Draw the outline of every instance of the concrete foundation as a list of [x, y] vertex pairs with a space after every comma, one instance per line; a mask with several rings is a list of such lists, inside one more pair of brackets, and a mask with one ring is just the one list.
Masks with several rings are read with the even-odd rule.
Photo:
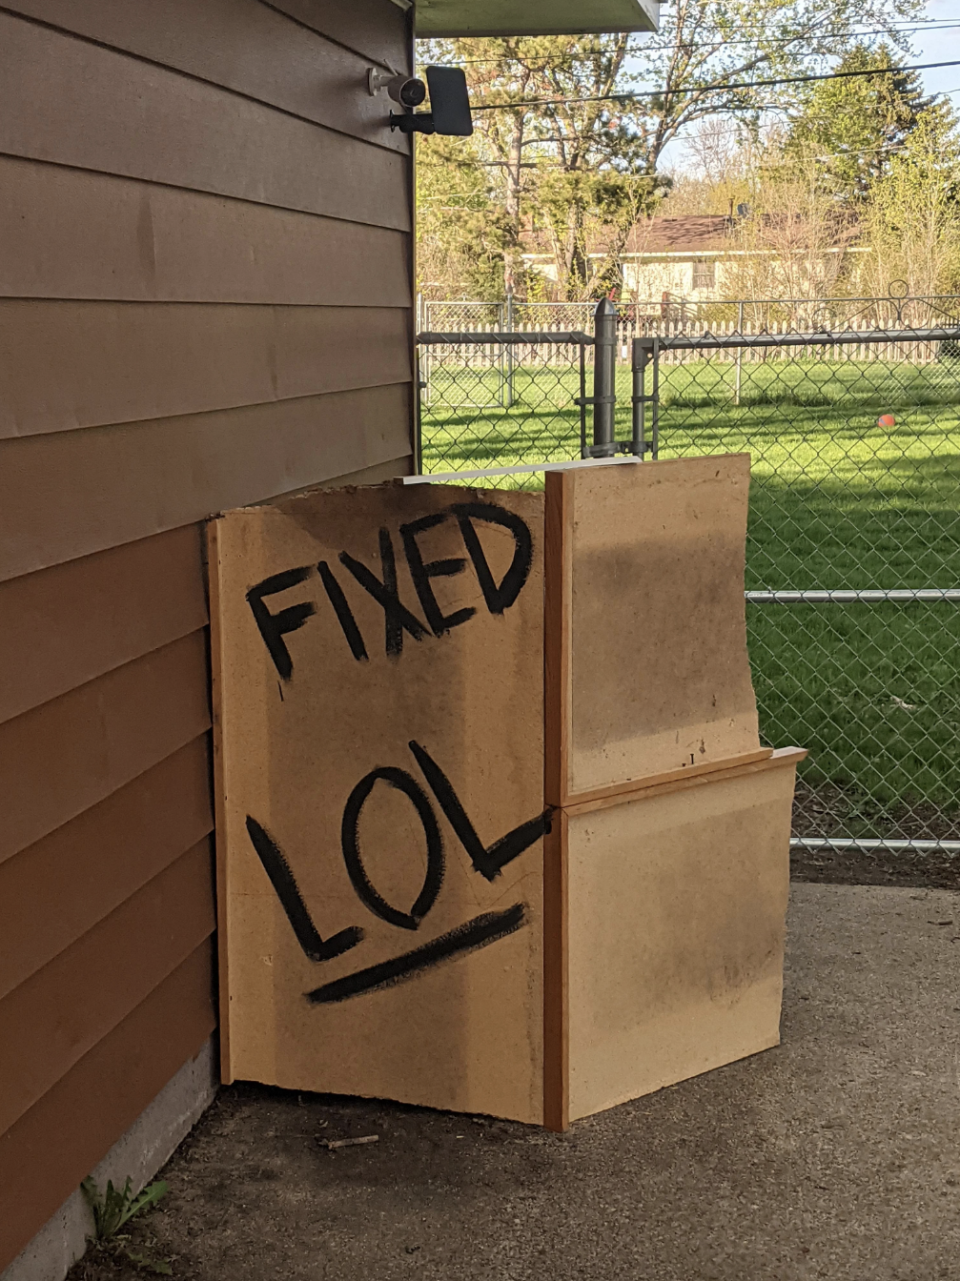
[[[197, 1057], [185, 1064], [91, 1173], [101, 1189], [109, 1179], [121, 1186], [129, 1176], [135, 1188], [139, 1191], [164, 1164], [215, 1097], [218, 1081], [218, 1063], [212, 1039], [203, 1048]], [[0, 1275], [0, 1281], [61, 1281], [75, 1260], [84, 1253], [87, 1237], [93, 1230], [92, 1216], [79, 1188], [67, 1200], [21, 1253]]]

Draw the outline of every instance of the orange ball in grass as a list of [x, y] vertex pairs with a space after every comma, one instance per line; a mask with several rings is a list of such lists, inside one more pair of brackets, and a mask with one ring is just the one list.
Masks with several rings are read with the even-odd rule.
[[878, 426], [884, 428], [893, 428], [896, 424], [896, 420], [894, 415], [890, 413], [879, 416], [877, 423]]

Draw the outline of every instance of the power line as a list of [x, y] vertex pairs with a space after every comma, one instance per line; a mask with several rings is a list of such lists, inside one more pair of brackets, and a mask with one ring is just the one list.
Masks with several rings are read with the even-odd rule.
[[[753, 37], [742, 39], [724, 39], [719, 42], [724, 47], [733, 45], [746, 46], [762, 43], [775, 44], [789, 44], [815, 36], [824, 40], [877, 35], [907, 35], [922, 31], [934, 32], [960, 28], [960, 23], [943, 20], [902, 27], [891, 27], [863, 30], [830, 31], [826, 33], [804, 32], [793, 36], [771, 37]], [[504, 57], [466, 58], [450, 64], [437, 63], [432, 65], [457, 66], [520, 62], [519, 58]], [[590, 61], [603, 53], [600, 49], [597, 53], [572, 54], [565, 58], [555, 61], [551, 59], [531, 60], [541, 62], [542, 67], [557, 66], [576, 61]], [[689, 49], [701, 49], [718, 48], [718, 42], [712, 41], [700, 43], [680, 40], [679, 46]], [[676, 48], [677, 44], [656, 44], [643, 41], [642, 52], [661, 52]]]
[[662, 89], [587, 96], [576, 98], [536, 99], [523, 99], [513, 102], [472, 105], [472, 111], [507, 110], [530, 106], [563, 105], [608, 101], [623, 102], [680, 94], [724, 92], [735, 89], [745, 89], [880, 75], [898, 75], [906, 72], [953, 66], [960, 66], [960, 60], [837, 72], [712, 85], [693, 86], [682, 89]]

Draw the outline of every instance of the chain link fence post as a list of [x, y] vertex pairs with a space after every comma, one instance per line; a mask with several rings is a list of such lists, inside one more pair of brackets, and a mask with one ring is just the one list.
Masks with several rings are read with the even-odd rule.
[[595, 354], [594, 375], [593, 413], [594, 433], [592, 457], [612, 457], [616, 452], [615, 436], [617, 311], [612, 301], [604, 297], [597, 305], [594, 317]]
[[[508, 345], [506, 351], [506, 377], [504, 406], [507, 410], [513, 407], [515, 398], [514, 391], [514, 354], [512, 346]], [[505, 311], [505, 331], [512, 334], [514, 330], [514, 296], [512, 290], [507, 292]]]

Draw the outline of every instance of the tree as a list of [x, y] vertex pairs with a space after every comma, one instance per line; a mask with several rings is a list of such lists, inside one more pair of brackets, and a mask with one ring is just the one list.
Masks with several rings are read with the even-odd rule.
[[512, 240], [512, 230], [487, 169], [482, 163], [476, 149], [461, 139], [431, 138], [418, 141], [417, 184], [417, 220], [418, 228], [417, 263], [420, 288], [436, 297], [455, 297], [464, 290], [470, 298], [493, 302], [503, 297], [504, 254]]
[[[933, 98], [923, 95], [919, 73], [899, 70], [894, 73], [862, 78], [844, 78], [818, 83], [801, 96], [801, 108], [791, 121], [785, 150], [793, 156], [815, 155], [824, 186], [832, 188], [844, 201], [863, 202], [879, 178], [889, 171], [894, 156], [907, 145], [923, 114], [930, 111], [942, 111]], [[856, 46], [842, 60], [837, 68], [840, 72], [895, 68], [898, 62], [888, 44], [872, 50], [863, 45]]]
[[[588, 218], [603, 225], [649, 203], [657, 185], [647, 176], [641, 182], [629, 180], [643, 167], [635, 135], [617, 107], [604, 100], [621, 78], [630, 38], [622, 34], [610, 36], [513, 38], [435, 42], [426, 55], [465, 66], [474, 105], [481, 164], [492, 172], [502, 211], [504, 290], [516, 292], [522, 271], [523, 204], [526, 194], [542, 191], [543, 198], [532, 203], [545, 214], [541, 221], [559, 254], [560, 274], [574, 292], [583, 291], [588, 279], [585, 237]], [[434, 139], [420, 152], [425, 158], [441, 152]], [[555, 101], [545, 106], [528, 105], [544, 97]]]
[[475, 110], [477, 156], [491, 174], [491, 199], [500, 209], [504, 290], [517, 289], [522, 260], [522, 237], [537, 215], [559, 253], [558, 274], [568, 295], [580, 296], [594, 285], [586, 247], [590, 225], [608, 228], [616, 243], [627, 208], [648, 213], [666, 186], [657, 170], [664, 148], [690, 126], [720, 115], [755, 128], [770, 109], [785, 110], [798, 99], [792, 86], [779, 89], [730, 88], [738, 82], [794, 75], [822, 69], [864, 41], [850, 33], [855, 26], [882, 29], [892, 50], [903, 45], [892, 21], [921, 11], [923, 0], [813, 0], [676, 0], [662, 7], [662, 32], [648, 38], [623, 35], [477, 39], [427, 42], [422, 60], [457, 64], [465, 68]]
[[866, 238], [870, 248], [864, 281], [875, 295], [887, 295], [892, 281], [903, 280], [912, 295], [927, 295], [960, 289], [960, 142], [954, 117], [943, 109], [925, 111], [920, 117], [905, 149], [892, 157], [888, 171], [878, 177], [873, 186], [866, 216]]
[[666, 146], [694, 124], [720, 116], [742, 120], [756, 126], [766, 111], [786, 112], [802, 95], [802, 89], [791, 84], [757, 89], [726, 88], [737, 83], [827, 72], [854, 47], [867, 44], [856, 28], [880, 31], [892, 49], [905, 49], [904, 37], [893, 25], [896, 20], [922, 13], [924, 0], [835, 0], [828, 5], [819, 0], [674, 0], [662, 6], [661, 30], [657, 35], [637, 41], [635, 70], [628, 89], [655, 89], [655, 94], [630, 108], [632, 122], [641, 139], [648, 171], [654, 171]]

